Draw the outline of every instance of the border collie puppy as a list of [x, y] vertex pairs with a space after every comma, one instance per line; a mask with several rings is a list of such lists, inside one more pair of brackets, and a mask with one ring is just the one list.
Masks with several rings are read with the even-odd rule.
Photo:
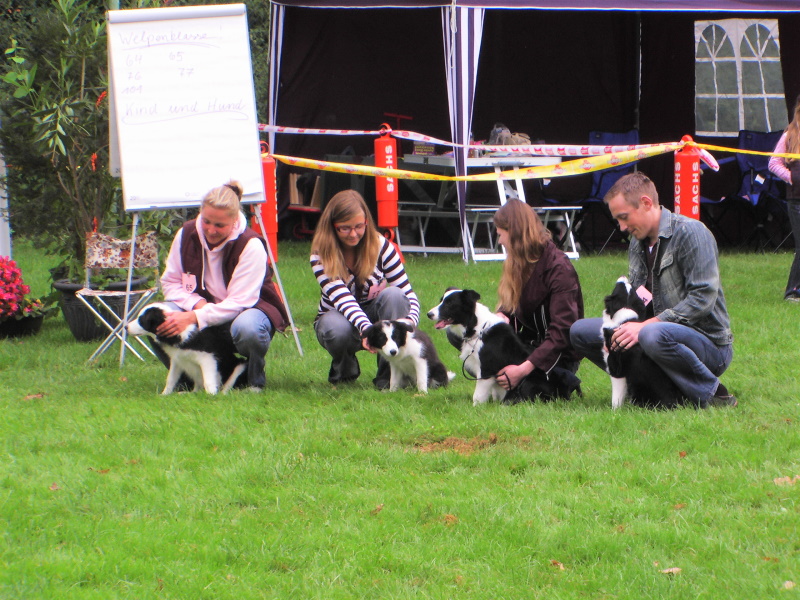
[[390, 366], [390, 392], [415, 383], [419, 392], [427, 393], [428, 389], [444, 386], [455, 377], [454, 373], [448, 371], [440, 360], [430, 337], [422, 331], [403, 321], [395, 320], [382, 320], [370, 326], [364, 334], [370, 346], [379, 350]]
[[548, 375], [537, 369], [523, 380], [517, 387], [508, 392], [497, 383], [496, 374], [509, 364], [520, 364], [526, 360], [531, 350], [517, 336], [510, 325], [484, 305], [478, 302], [480, 294], [473, 290], [447, 289], [439, 304], [427, 313], [428, 318], [434, 321], [436, 329], [446, 329], [460, 340], [458, 346], [464, 370], [477, 379], [473, 397], [473, 405], [483, 404], [490, 398], [512, 404], [525, 400], [541, 399], [548, 400], [558, 397], [569, 398], [571, 392], [579, 388], [580, 380], [572, 373], [564, 369], [554, 368]]
[[156, 335], [157, 327], [166, 320], [166, 313], [172, 311], [165, 304], [155, 303], [142, 308], [135, 321], [130, 322], [126, 328], [130, 335], [147, 335], [171, 360], [163, 395], [172, 394], [183, 373], [194, 382], [194, 391], [199, 391], [202, 387], [208, 394], [226, 393], [237, 384], [240, 386], [246, 384], [247, 361], [237, 356], [235, 346], [230, 333], [230, 323], [224, 325], [212, 326], [199, 330], [196, 325], [189, 326], [178, 336], [165, 337]]
[[604, 340], [603, 355], [612, 384], [612, 409], [618, 409], [624, 404], [626, 397], [636, 404], [652, 407], [671, 408], [684, 403], [685, 399], [679, 389], [666, 374], [651, 358], [646, 355], [639, 344], [627, 350], [610, 350], [612, 336], [615, 330], [624, 323], [632, 321], [640, 322], [645, 320], [646, 306], [631, 285], [626, 277], [620, 277], [616, 282], [613, 292], [604, 299], [602, 334]]

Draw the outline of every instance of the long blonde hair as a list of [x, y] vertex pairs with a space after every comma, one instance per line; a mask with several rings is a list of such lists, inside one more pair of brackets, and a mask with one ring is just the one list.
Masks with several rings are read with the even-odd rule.
[[[787, 153], [796, 154], [800, 153], [800, 96], [798, 96], [795, 104], [793, 118], [786, 129], [786, 137], [785, 144]], [[790, 165], [797, 159], [785, 159], [786, 165]]]
[[378, 232], [370, 212], [362, 196], [354, 190], [344, 190], [334, 195], [330, 200], [320, 216], [311, 245], [311, 252], [318, 255], [324, 267], [325, 274], [331, 279], [347, 280], [349, 275], [335, 227], [336, 223], [348, 221], [363, 213], [367, 224], [364, 236], [355, 248], [356, 258], [353, 270], [357, 285], [361, 285], [374, 271], [382, 244], [382, 237]]
[[551, 235], [533, 209], [523, 202], [515, 199], [511, 199], [496, 212], [493, 218], [495, 226], [508, 231], [507, 255], [498, 288], [498, 302], [497, 309], [510, 313], [515, 312], [519, 306], [523, 290]]

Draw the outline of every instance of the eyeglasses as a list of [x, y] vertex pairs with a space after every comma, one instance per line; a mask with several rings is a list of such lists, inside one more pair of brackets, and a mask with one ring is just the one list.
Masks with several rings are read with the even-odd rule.
[[337, 232], [343, 235], [348, 235], [354, 230], [359, 234], [364, 232], [366, 228], [367, 223], [363, 222], [358, 224], [354, 226], [342, 225], [344, 226], [334, 226]]

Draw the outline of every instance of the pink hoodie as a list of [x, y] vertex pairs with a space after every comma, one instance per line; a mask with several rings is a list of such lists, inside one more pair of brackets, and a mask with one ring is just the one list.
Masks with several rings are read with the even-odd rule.
[[[222, 269], [223, 248], [230, 242], [238, 238], [247, 226], [245, 215], [241, 213], [229, 237], [215, 249], [209, 249], [197, 218], [195, 222], [203, 248], [204, 260], [203, 272], [197, 277], [196, 288], [205, 287], [214, 298], [214, 302], [195, 310], [199, 328], [215, 325], [231, 321], [246, 308], [254, 306], [259, 298], [260, 288], [266, 274], [267, 262], [267, 255], [262, 242], [255, 237], [248, 242], [240, 257], [229, 284], [225, 287]], [[172, 243], [165, 270], [161, 278], [161, 283], [165, 299], [177, 303], [184, 311], [190, 311], [203, 298], [197, 293], [189, 292], [184, 288], [181, 249], [182, 230], [180, 230]]]
[[[784, 157], [774, 156], [770, 158], [768, 165], [769, 170], [786, 183], [792, 184], [791, 175], [791, 171], [787, 168]], [[774, 152], [779, 154], [786, 153], [786, 133], [784, 133], [779, 140], [774, 150]]]

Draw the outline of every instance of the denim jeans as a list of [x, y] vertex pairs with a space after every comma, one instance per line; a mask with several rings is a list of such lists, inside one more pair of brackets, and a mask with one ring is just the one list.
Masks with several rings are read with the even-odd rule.
[[[667, 322], [659, 322], [646, 325], [641, 330], [639, 336], [639, 344], [644, 351], [655, 363], [659, 365], [688, 399], [702, 407], [714, 394], [719, 384], [719, 377], [730, 365], [733, 355], [733, 345], [716, 346], [708, 337], [688, 326]], [[605, 371], [605, 365], [602, 352], [604, 342], [601, 332], [603, 320], [599, 317], [577, 320], [570, 329], [570, 340], [576, 351]]]
[[795, 255], [791, 266], [788, 280], [785, 292], [785, 298], [794, 295], [800, 295], [800, 200], [790, 200], [787, 200], [787, 209], [790, 223], [795, 244]]
[[[360, 376], [360, 367], [355, 354], [362, 349], [360, 333], [341, 312], [331, 310], [320, 315], [313, 325], [319, 342], [332, 358], [328, 379], [331, 383], [352, 380]], [[400, 319], [408, 316], [411, 306], [408, 299], [400, 288], [393, 286], [385, 288], [373, 301], [361, 305], [362, 310], [373, 323], [385, 319]], [[388, 384], [390, 375], [388, 365], [384, 359], [378, 356], [378, 372], [376, 385]]]
[[268, 316], [260, 310], [255, 308], [251, 308], [243, 311], [234, 319], [231, 325], [231, 333], [238, 353], [248, 358], [248, 386], [258, 388], [264, 388], [266, 384], [265, 367], [265, 358], [271, 342], [272, 324]]
[[[247, 373], [249, 387], [263, 388], [266, 384], [265, 365], [265, 358], [271, 342], [272, 323], [265, 313], [255, 308], [243, 310], [231, 323], [231, 333], [237, 352], [248, 359]], [[178, 312], [182, 312], [181, 308], [173, 302], [164, 302], [170, 309]], [[169, 368], [169, 358], [157, 352], [157, 356]]]

